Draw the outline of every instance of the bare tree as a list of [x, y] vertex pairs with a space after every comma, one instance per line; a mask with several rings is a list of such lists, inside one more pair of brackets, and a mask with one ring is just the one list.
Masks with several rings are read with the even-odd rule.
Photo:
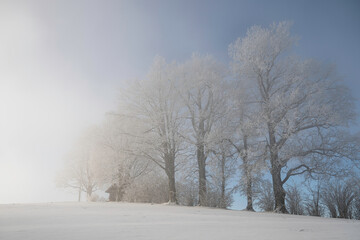
[[354, 219], [360, 220], [360, 175], [358, 170], [356, 170], [352, 172], [352, 177], [351, 175], [350, 180], [352, 183], [353, 188], [354, 192], [354, 199], [352, 209], [353, 207], [353, 214], [352, 214]]
[[259, 119], [264, 130], [263, 138], [267, 143], [267, 156], [269, 160], [270, 171], [272, 178], [275, 201], [276, 211], [286, 213], [285, 200], [286, 193], [283, 186], [292, 176], [300, 175], [306, 173], [312, 174], [317, 173], [333, 173], [339, 170], [339, 163], [347, 159], [358, 159], [358, 150], [354, 150], [352, 142], [346, 137], [340, 136], [349, 136], [344, 131], [340, 132], [355, 117], [353, 100], [347, 88], [342, 85], [334, 73], [333, 67], [325, 66], [311, 60], [301, 61], [289, 55], [288, 51], [294, 44], [295, 38], [290, 35], [290, 23], [282, 22], [278, 24], [272, 24], [268, 29], [257, 26], [252, 27], [247, 31], [247, 36], [230, 45], [229, 52], [233, 59], [232, 66], [241, 78], [247, 80], [251, 86], [248, 90], [256, 101], [260, 110]]
[[298, 215], [302, 215], [304, 214], [303, 201], [302, 197], [302, 193], [298, 186], [296, 184], [294, 185], [289, 187], [287, 191], [287, 198], [286, 200], [290, 215], [291, 214]]
[[191, 206], [196, 206], [198, 203], [198, 189], [196, 183], [196, 178], [191, 176], [188, 176], [177, 182], [178, 198], [179, 203], [180, 205]]
[[257, 192], [256, 197], [255, 205], [257, 205], [261, 210], [266, 211], [273, 211], [274, 209], [275, 203], [273, 195], [273, 189], [270, 181], [268, 180], [263, 180], [261, 181], [260, 181], [259, 185], [256, 191]]
[[[230, 206], [232, 202], [232, 193], [235, 191], [236, 185], [230, 185], [232, 179], [235, 175], [237, 167], [237, 160], [232, 151], [231, 145], [225, 139], [220, 142], [215, 144], [212, 148], [212, 154], [208, 157], [210, 158], [209, 165], [209, 173], [211, 184], [213, 185], [212, 189], [213, 206], [221, 208], [226, 208]], [[208, 199], [210, 198], [208, 192]], [[218, 196], [218, 198], [215, 197]]]
[[337, 213], [336, 204], [334, 200], [333, 194], [330, 192], [324, 192], [322, 195], [322, 200], [324, 204], [328, 210], [331, 218], [337, 218], [338, 214]]
[[308, 215], [313, 216], [323, 216], [324, 212], [324, 209], [321, 202], [321, 183], [322, 182], [318, 181], [314, 188], [310, 188], [309, 191], [309, 195], [307, 199], [304, 204], [305, 205], [305, 209]]
[[355, 193], [356, 195], [355, 194], [354, 209], [354, 214], [353, 214], [355, 219], [360, 220], [360, 192], [359, 188], [358, 188]]
[[331, 217], [334, 218], [338, 217], [339, 218], [353, 218], [353, 211], [352, 206], [356, 195], [353, 183], [349, 181], [342, 182], [337, 180], [336, 182], [330, 181], [323, 190], [322, 199], [325, 205], [328, 209]]

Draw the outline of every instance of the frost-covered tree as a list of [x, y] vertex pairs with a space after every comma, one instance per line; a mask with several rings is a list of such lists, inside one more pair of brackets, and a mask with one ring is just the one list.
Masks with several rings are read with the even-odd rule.
[[177, 68], [176, 64], [167, 64], [164, 59], [160, 57], [156, 57], [147, 78], [140, 81], [136, 81], [125, 91], [121, 97], [122, 100], [117, 115], [121, 118], [126, 118], [133, 122], [135, 126], [134, 133], [138, 146], [136, 150], [137, 154], [152, 161], [165, 171], [168, 178], [169, 201], [173, 203], [177, 203], [176, 194], [175, 174], [177, 165], [181, 163], [179, 160], [183, 150], [183, 138], [180, 133], [184, 126], [182, 112], [181, 103], [177, 89]]
[[109, 115], [105, 120], [99, 129], [98, 140], [101, 159], [99, 160], [101, 163], [101, 173], [108, 184], [109, 185], [116, 184], [117, 188], [116, 201], [122, 201], [126, 190], [135, 180], [137, 178], [149, 171], [149, 161], [136, 154], [136, 148], [140, 147], [137, 143], [135, 138], [128, 134], [128, 130], [134, 127], [133, 124], [126, 119], [119, 120], [116, 116]]
[[184, 63], [179, 70], [179, 74], [181, 81], [182, 88], [180, 92], [184, 106], [187, 110], [186, 114], [192, 129], [192, 132], [186, 136], [186, 139], [195, 146], [196, 156], [198, 168], [199, 196], [199, 205], [206, 206], [207, 187], [206, 170], [207, 160], [211, 149], [210, 146], [213, 142], [218, 140], [216, 136], [211, 133], [214, 131], [213, 125], [224, 116], [223, 111], [226, 111], [225, 104], [226, 99], [224, 90], [225, 78], [225, 68], [220, 64], [211, 56], [201, 56], [194, 54], [191, 59]]
[[244, 81], [236, 75], [236, 71], [234, 71], [236, 80], [233, 84], [230, 92], [232, 108], [230, 115], [229, 113], [228, 127], [231, 133], [228, 133], [227, 141], [232, 145], [239, 158], [241, 163], [239, 165], [241, 172], [239, 187], [241, 193], [246, 196], [247, 200], [246, 210], [250, 211], [254, 211], [253, 204], [253, 200], [255, 197], [255, 189], [262, 171], [265, 167], [264, 161], [265, 144], [261, 140], [259, 133], [258, 110], [254, 104], [255, 102], [251, 99], [251, 95], [247, 91], [246, 81]]
[[178, 201], [180, 205], [191, 206], [196, 206], [198, 203], [198, 188], [196, 178], [196, 176], [193, 176], [190, 175], [182, 177], [177, 183], [178, 199]]
[[310, 174], [321, 173], [333, 174], [339, 170], [340, 162], [349, 159], [358, 159], [359, 151], [343, 129], [354, 119], [354, 104], [348, 89], [342, 85], [332, 66], [326, 66], [312, 60], [303, 61], [289, 54], [289, 50], [294, 45], [295, 39], [290, 33], [290, 23], [282, 22], [278, 24], [272, 24], [268, 29], [257, 26], [250, 27], [245, 38], [240, 38], [228, 47], [230, 54], [233, 59], [232, 65], [240, 78], [245, 79], [249, 82], [249, 90], [259, 109], [259, 120], [264, 130], [263, 138], [267, 143], [267, 157], [272, 178], [276, 209], [279, 212], [287, 212], [285, 205], [285, 199], [286, 193], [283, 186], [292, 176], [300, 175], [306, 173]]
[[135, 179], [131, 186], [128, 188], [123, 197], [125, 201], [132, 202], [158, 203], [169, 202], [168, 179], [166, 175], [163, 170], [155, 166], [151, 166], [152, 171], [146, 172], [148, 173], [142, 175]]
[[63, 169], [59, 173], [56, 179], [56, 183], [58, 187], [71, 188], [77, 189], [79, 193], [79, 197], [78, 200], [80, 201], [81, 196], [81, 192], [85, 192], [87, 196], [87, 200], [90, 201], [91, 199], [92, 193], [99, 189], [100, 186], [104, 183], [100, 172], [101, 166], [99, 159], [99, 150], [97, 142], [97, 134], [98, 132], [96, 127], [89, 129], [85, 132], [83, 134], [76, 143], [71, 151], [66, 155]]

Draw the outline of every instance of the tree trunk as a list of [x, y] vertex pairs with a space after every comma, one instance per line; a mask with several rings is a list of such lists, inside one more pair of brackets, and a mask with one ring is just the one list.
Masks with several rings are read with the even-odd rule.
[[281, 168], [277, 166], [273, 166], [271, 171], [273, 184], [273, 188], [275, 200], [275, 212], [285, 213], [289, 213], [288, 212], [285, 206], [285, 199], [286, 193], [283, 187], [283, 185], [281, 179]]
[[246, 177], [246, 187], [247, 205], [246, 210], [250, 211], [254, 211], [253, 206], [253, 201], [252, 194], [253, 196], [252, 189], [252, 173], [249, 165], [248, 158], [248, 152], [247, 135], [244, 135], [243, 137], [244, 149], [243, 160], [244, 170], [244, 174]]
[[169, 176], [169, 201], [170, 203], [174, 203], [177, 204], [176, 190], [175, 183], [175, 177], [173, 173], [172, 176]]
[[[205, 125], [204, 119], [200, 119], [199, 121], [198, 130], [198, 137], [201, 137], [197, 139], [197, 156], [199, 175], [199, 205], [202, 206], [207, 206], [207, 197], [206, 176], [206, 164], [205, 147], [204, 143], [205, 133]], [[200, 113], [201, 111], [201, 105], [200, 107]], [[201, 102], [200, 99], [199, 102]]]
[[283, 184], [281, 178], [281, 166], [279, 162], [278, 155], [278, 150], [276, 144], [275, 131], [271, 123], [268, 123], [269, 138], [270, 148], [270, 152], [271, 172], [273, 184], [273, 189], [275, 201], [275, 212], [284, 213], [288, 213], [288, 212], [285, 205], [285, 199], [286, 193], [283, 187]]
[[227, 207], [226, 198], [226, 180], [225, 171], [226, 157], [224, 152], [222, 152], [221, 161], [221, 197], [220, 208], [225, 208]]
[[165, 171], [167, 175], [168, 179], [168, 186], [169, 202], [177, 204], [176, 188], [175, 175], [175, 154], [166, 154], [165, 157]]
[[202, 206], [207, 206], [207, 198], [206, 179], [205, 159], [204, 149], [204, 145], [202, 144], [198, 144], [197, 149], [197, 156], [199, 175], [199, 205]]
[[246, 190], [247, 198], [247, 205], [246, 210], [251, 211], [256, 211], [253, 209], [253, 205], [252, 190], [252, 183], [251, 179], [248, 179], [247, 182]]

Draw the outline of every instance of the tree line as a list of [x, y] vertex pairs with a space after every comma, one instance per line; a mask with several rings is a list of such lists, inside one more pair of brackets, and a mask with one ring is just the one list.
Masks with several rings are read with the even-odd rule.
[[[176, 204], [208, 206], [225, 208], [231, 205], [234, 193], [240, 193], [247, 198], [247, 210], [254, 211], [254, 205], [263, 210], [297, 214], [322, 215], [326, 206], [332, 217], [355, 217], [359, 208], [359, 157], [360, 135], [351, 133], [351, 125], [356, 121], [355, 102], [348, 89], [336, 73], [334, 66], [309, 59], [304, 60], [294, 54], [293, 50], [297, 38], [290, 33], [290, 23], [280, 22], [266, 27], [254, 26], [248, 29], [246, 36], [239, 38], [228, 47], [231, 62], [227, 66], [209, 55], [193, 54], [191, 58], [183, 62], [168, 62], [160, 56], [156, 57], [145, 79], [132, 81], [120, 89], [117, 108], [106, 115], [103, 123], [86, 131], [65, 159], [65, 165], [57, 179], [58, 186], [72, 187], [87, 193], [89, 200], [96, 189], [103, 189], [113, 184], [117, 186], [117, 200], [140, 202], [168, 202]], [[334, 184], [335, 179], [343, 179]], [[330, 208], [335, 208], [333, 216]]]

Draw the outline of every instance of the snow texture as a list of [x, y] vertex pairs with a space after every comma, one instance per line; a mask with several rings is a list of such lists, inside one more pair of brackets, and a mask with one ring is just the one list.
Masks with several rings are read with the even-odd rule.
[[360, 221], [352, 220], [335, 219], [267, 213], [257, 213], [241, 211], [216, 209], [197, 207], [186, 207], [167, 205], [133, 204], [126, 203], [49, 203], [45, 204], [24, 204], [0, 205], [0, 240], [20, 239], [53, 240], [60, 239], [75, 240], [108, 239], [155, 239], [159, 240], [166, 239], [225, 239], [229, 240], [252, 239], [359, 239], [360, 233]]

